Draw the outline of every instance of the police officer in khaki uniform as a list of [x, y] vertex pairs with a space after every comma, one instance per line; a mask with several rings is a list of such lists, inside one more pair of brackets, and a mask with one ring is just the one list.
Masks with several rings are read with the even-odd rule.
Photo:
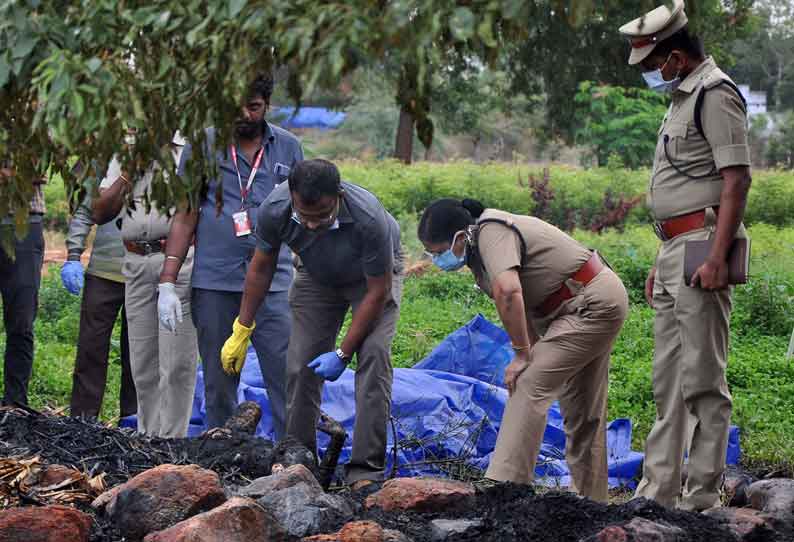
[[557, 228], [536, 218], [490, 209], [473, 200], [440, 199], [433, 203], [423, 212], [418, 231], [419, 237], [434, 262], [444, 270], [453, 271], [465, 265], [471, 269], [480, 288], [494, 299], [501, 320], [512, 342], [515, 357], [506, 369], [504, 380], [510, 395], [486, 478], [528, 484], [533, 481], [535, 465], [545, 430], [548, 409], [554, 400], [560, 399], [566, 435], [566, 458], [570, 468], [575, 491], [594, 500], [606, 502], [608, 486], [605, 425], [606, 421], [609, 360], [614, 342], [627, 315], [628, 299], [622, 282], [600, 257]]
[[[726, 374], [731, 304], [727, 259], [732, 240], [745, 235], [742, 222], [750, 181], [746, 112], [743, 99], [732, 81], [703, 52], [701, 42], [688, 31], [683, 0], [675, 0], [672, 9], [662, 6], [619, 28], [631, 44], [630, 65], [640, 65], [649, 87], [672, 94], [671, 104], [660, 129], [647, 200], [662, 244], [646, 283], [646, 299], [656, 310], [653, 382], [657, 419], [647, 439], [643, 478], [636, 493], [667, 506], [678, 506], [691, 510], [701, 510], [720, 504], [719, 491], [724, 471], [731, 409]], [[684, 280], [684, 249], [686, 241], [713, 238], [712, 249], [687, 285]], [[682, 493], [680, 470], [686, 450], [689, 460], [688, 477]]]
[[[163, 288], [158, 286], [159, 278], [165, 259], [166, 240], [172, 220], [152, 207], [147, 213], [145, 196], [150, 190], [156, 171], [153, 166], [136, 178], [129, 178], [115, 157], [109, 165], [106, 176], [100, 186], [100, 195], [93, 203], [93, 218], [100, 224], [114, 219], [119, 212], [122, 219], [121, 236], [125, 250], [122, 272], [125, 278], [125, 305], [129, 336], [131, 366], [137, 394], [138, 410], [137, 428], [140, 433], [167, 438], [181, 438], [187, 435], [192, 409], [198, 359], [197, 334], [191, 317], [190, 286], [193, 263], [193, 249], [188, 251], [173, 288], [173, 295], [177, 297], [182, 317], [170, 330], [158, 322], [158, 305], [164, 298]], [[177, 164], [186, 141], [176, 133], [171, 142], [172, 157]], [[132, 205], [125, 208], [128, 192], [132, 192]]]

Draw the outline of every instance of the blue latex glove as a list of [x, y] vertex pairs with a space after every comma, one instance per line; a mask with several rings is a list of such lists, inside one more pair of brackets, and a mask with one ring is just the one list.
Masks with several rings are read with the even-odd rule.
[[84, 269], [82, 263], [79, 261], [66, 261], [62, 267], [61, 274], [62, 283], [66, 290], [75, 295], [79, 294], [84, 285]]
[[346, 367], [345, 362], [334, 352], [329, 352], [319, 356], [307, 365], [309, 368], [313, 369], [316, 374], [329, 381], [334, 381], [338, 379], [344, 371]]

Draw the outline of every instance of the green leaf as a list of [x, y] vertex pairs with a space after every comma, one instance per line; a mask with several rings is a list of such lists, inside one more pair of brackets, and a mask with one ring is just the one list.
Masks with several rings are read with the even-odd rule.
[[4, 56], [0, 58], [0, 88], [4, 86], [9, 80], [10, 71], [10, 67]]
[[29, 33], [22, 36], [16, 43], [13, 49], [12, 58], [16, 59], [20, 59], [28, 56], [35, 47], [39, 40], [35, 34]]
[[92, 57], [87, 63], [87, 67], [91, 73], [95, 73], [101, 66], [102, 62], [99, 58], [95, 57]]
[[247, 0], [231, 0], [229, 4], [229, 14], [230, 18], [235, 18], [242, 10], [247, 4]]
[[480, 24], [478, 25], [477, 32], [479, 36], [482, 40], [485, 45], [492, 48], [497, 47], [497, 43], [494, 37], [492, 29], [492, 16], [489, 14], [484, 17], [484, 18]]
[[456, 40], [464, 41], [470, 38], [474, 35], [475, 27], [475, 18], [473, 13], [467, 7], [459, 7], [454, 10], [450, 20], [450, 30]]

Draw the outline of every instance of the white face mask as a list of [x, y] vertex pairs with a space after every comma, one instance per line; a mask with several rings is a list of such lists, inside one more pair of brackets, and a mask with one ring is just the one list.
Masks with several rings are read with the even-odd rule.
[[681, 82], [680, 77], [678, 73], [671, 81], [666, 81], [663, 76], [662, 71], [669, 61], [671, 57], [671, 54], [662, 67], [649, 72], [643, 72], [642, 75], [646, 83], [650, 89], [662, 93], [671, 93], [677, 89]]

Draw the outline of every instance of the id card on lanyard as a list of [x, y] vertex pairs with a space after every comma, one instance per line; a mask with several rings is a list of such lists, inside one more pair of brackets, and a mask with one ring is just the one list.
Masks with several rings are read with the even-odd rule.
[[241, 197], [241, 206], [240, 211], [232, 215], [235, 234], [238, 237], [243, 237], [251, 234], [251, 223], [246, 200], [251, 188], [265, 150], [264, 146], [261, 147], [256, 156], [246, 185], [243, 185], [238, 164], [236, 148], [233, 144], [231, 147], [231, 156], [237, 174]]

